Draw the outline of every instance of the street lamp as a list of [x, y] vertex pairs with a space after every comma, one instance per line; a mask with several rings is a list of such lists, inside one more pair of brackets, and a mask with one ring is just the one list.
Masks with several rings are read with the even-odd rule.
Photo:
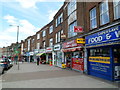
[[[15, 50], [18, 50], [18, 43], [19, 31], [19, 25], [17, 25], [17, 49]], [[19, 60], [17, 58], [18, 66], [18, 71], [19, 69]], [[11, 26], [15, 26], [13, 25], [8, 25]], [[17, 51], [17, 53], [18, 53], [18, 52]]]

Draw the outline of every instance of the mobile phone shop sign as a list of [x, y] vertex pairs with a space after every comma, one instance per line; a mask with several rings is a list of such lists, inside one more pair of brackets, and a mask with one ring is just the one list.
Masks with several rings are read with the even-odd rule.
[[120, 39], [120, 26], [115, 26], [117, 27], [113, 27], [103, 31], [90, 35], [86, 37], [86, 47], [88, 45], [89, 46], [93, 44], [95, 44], [105, 42], [110, 42], [108, 41], [113, 42]]

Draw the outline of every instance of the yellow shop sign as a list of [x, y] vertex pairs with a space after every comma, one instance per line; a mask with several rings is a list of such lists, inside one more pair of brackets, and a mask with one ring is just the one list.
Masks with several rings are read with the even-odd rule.
[[85, 44], [85, 39], [83, 38], [78, 38], [76, 39], [77, 43], [81, 44]]

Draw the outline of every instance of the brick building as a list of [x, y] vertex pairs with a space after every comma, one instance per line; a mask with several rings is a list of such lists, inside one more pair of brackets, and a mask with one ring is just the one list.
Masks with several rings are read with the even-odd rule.
[[87, 26], [86, 31], [87, 29], [86, 38], [86, 46], [88, 54], [87, 53], [88, 73], [90, 75], [96, 76], [98, 77], [113, 81], [120, 80], [120, 69], [119, 71], [120, 65], [120, 56], [117, 54], [120, 54], [120, 1], [114, 0], [112, 0], [116, 2], [109, 2], [106, 0], [107, 2], [103, 1], [103, 2], [86, 3], [86, 17], [87, 23], [86, 21]]
[[[24, 54], [27, 56], [26, 61], [30, 61], [32, 59], [36, 60], [37, 57], [41, 57], [43, 61], [45, 60], [46, 62], [59, 67], [62, 67], [62, 63], [65, 63], [67, 67], [73, 70], [77, 70], [78, 71], [87, 73], [87, 74], [114, 81], [116, 80], [120, 80], [120, 69], [119, 71], [120, 65], [120, 58], [118, 54], [120, 54], [120, 1], [113, 2], [114, 0], [112, 2], [108, 2], [108, 0], [103, 1], [101, 0], [98, 2], [77, 2], [76, 0], [72, 0], [72, 2], [64, 2], [63, 6], [61, 7], [55, 15], [52, 21], [41, 28], [35, 35], [31, 36], [24, 40], [23, 44], [23, 48]], [[80, 30], [79, 32], [74, 32], [74, 26], [79, 26], [75, 28], [77, 31]], [[34, 55], [29, 55], [32, 53]], [[32, 56], [33, 58], [30, 57]]]

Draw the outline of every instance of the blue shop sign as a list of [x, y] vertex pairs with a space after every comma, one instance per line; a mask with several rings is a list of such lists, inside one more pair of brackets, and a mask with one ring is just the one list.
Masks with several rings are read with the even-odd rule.
[[106, 30], [93, 34], [86, 37], [86, 46], [92, 46], [96, 44], [99, 44], [113, 42], [120, 41], [120, 26], [117, 26], [110, 28]]

